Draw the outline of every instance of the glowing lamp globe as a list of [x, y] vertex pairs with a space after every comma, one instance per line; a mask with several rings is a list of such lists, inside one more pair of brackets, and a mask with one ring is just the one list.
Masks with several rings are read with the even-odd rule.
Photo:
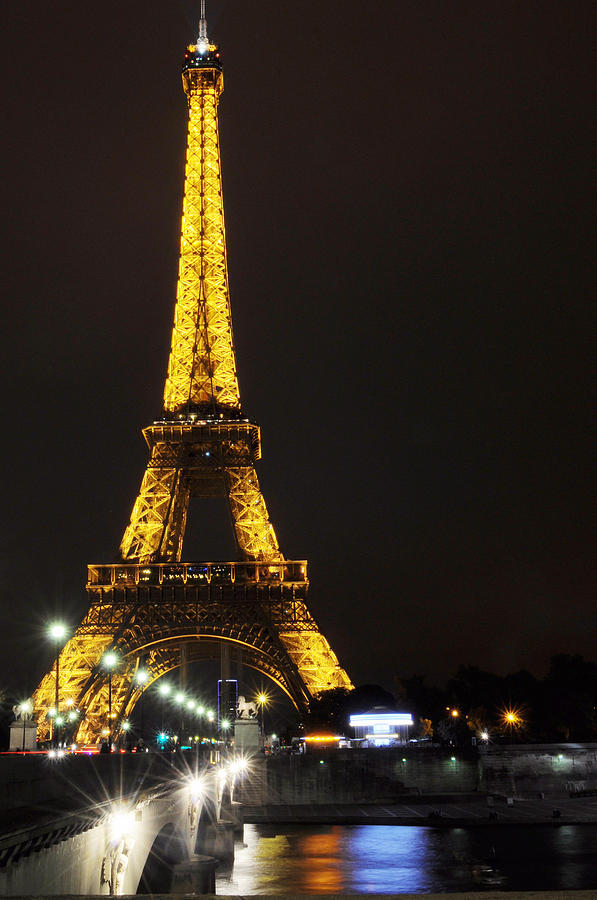
[[50, 627], [49, 632], [50, 636], [55, 640], [59, 640], [65, 637], [66, 632], [66, 628], [63, 624], [59, 623], [55, 623]]

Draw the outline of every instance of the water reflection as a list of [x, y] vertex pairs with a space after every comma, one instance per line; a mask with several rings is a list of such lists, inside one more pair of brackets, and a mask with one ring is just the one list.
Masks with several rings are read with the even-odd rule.
[[321, 832], [295, 837], [294, 841], [290, 838], [290, 844], [294, 854], [306, 862], [295, 875], [298, 892], [306, 893], [340, 893], [343, 889], [341, 829], [332, 827], [327, 833]]
[[597, 826], [523, 826], [441, 829], [431, 827], [377, 826], [245, 826], [244, 846], [237, 845], [233, 870], [217, 876], [217, 893], [224, 895], [278, 894], [425, 893], [458, 891], [594, 889], [597, 885]]
[[356, 826], [351, 829], [343, 829], [346, 835], [344, 842], [346, 869], [346, 883], [344, 889], [352, 892], [367, 893], [401, 892], [422, 893], [428, 889], [429, 881], [426, 869], [429, 852], [430, 829], [385, 826]]

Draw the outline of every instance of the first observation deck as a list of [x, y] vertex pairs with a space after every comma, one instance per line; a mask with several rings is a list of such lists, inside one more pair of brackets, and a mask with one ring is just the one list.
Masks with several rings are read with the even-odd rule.
[[88, 588], [97, 587], [156, 587], [169, 586], [234, 585], [294, 586], [307, 584], [307, 560], [293, 561], [284, 560], [283, 562], [269, 563], [261, 561], [247, 562], [194, 562], [135, 564], [88, 565]]

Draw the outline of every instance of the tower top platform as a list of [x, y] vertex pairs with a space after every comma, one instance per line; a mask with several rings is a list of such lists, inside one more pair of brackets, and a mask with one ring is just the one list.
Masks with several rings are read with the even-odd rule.
[[198, 36], [196, 44], [190, 44], [187, 48], [183, 65], [183, 73], [191, 69], [216, 69], [221, 72], [222, 68], [219, 51], [216, 44], [210, 43], [207, 32], [207, 25], [205, 7], [205, 0], [201, 0], [201, 7]]
[[191, 69], [216, 69], [222, 73], [222, 64], [219, 51], [217, 45], [213, 44], [209, 44], [203, 51], [198, 50], [198, 45], [189, 44], [187, 48], [182, 68], [183, 73]]

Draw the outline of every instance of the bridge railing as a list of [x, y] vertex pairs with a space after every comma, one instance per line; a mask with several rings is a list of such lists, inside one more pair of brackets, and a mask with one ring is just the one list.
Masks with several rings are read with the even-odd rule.
[[293, 561], [285, 560], [269, 564], [261, 561], [251, 562], [203, 562], [134, 564], [88, 565], [88, 586], [131, 586], [195, 585], [248, 584], [307, 584], [307, 560]]

